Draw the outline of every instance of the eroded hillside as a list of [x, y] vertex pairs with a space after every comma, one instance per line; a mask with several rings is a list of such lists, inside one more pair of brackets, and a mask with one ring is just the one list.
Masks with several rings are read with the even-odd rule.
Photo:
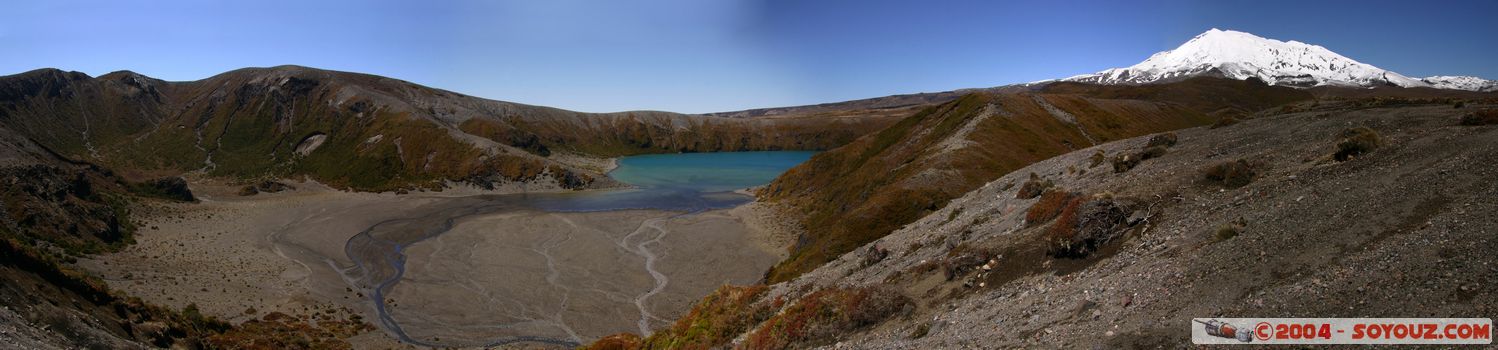
[[1156, 132], [1209, 124], [1219, 119], [1240, 116], [1273, 106], [1312, 98], [1306, 92], [1288, 88], [1266, 86], [1258, 82], [1202, 78], [1171, 84], [1143, 86], [1101, 86], [1069, 83], [1049, 85], [1033, 93], [976, 93], [924, 110], [888, 128], [840, 148], [819, 155], [786, 173], [763, 190], [764, 201], [784, 203], [799, 215], [803, 215], [806, 232], [791, 249], [790, 257], [767, 274], [771, 282], [785, 281], [851, 249], [878, 238], [922, 216], [942, 208], [947, 202], [998, 176], [1043, 159], [1106, 142]]
[[953, 200], [949, 205], [792, 280], [768, 286], [726, 287], [703, 301], [674, 328], [640, 340], [624, 335], [606, 338], [597, 344], [629, 347], [731, 346], [737, 348], [891, 348], [1174, 347], [1187, 342], [1192, 317], [1480, 317], [1498, 303], [1498, 291], [1489, 281], [1498, 274], [1498, 261], [1487, 249], [1497, 243], [1498, 183], [1489, 180], [1498, 174], [1498, 116], [1491, 99], [1483, 106], [1422, 103], [1380, 107], [1365, 100], [1325, 101], [1269, 111], [1243, 121], [1120, 140], [1078, 150], [1018, 169]]

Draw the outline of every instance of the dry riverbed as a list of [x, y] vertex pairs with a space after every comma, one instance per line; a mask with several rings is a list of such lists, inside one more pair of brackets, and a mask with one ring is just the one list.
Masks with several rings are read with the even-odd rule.
[[[399, 283], [385, 290], [387, 311], [411, 339], [442, 346], [481, 346], [523, 335], [580, 343], [612, 333], [657, 330], [684, 313], [698, 299], [723, 283], [752, 283], [777, 260], [778, 244], [762, 242], [765, 236], [762, 211], [744, 207], [691, 214], [652, 210], [558, 213], [510, 209], [458, 218], [450, 231], [404, 248], [406, 271]], [[485, 197], [421, 193], [404, 195], [338, 192], [313, 183], [296, 184], [297, 191], [243, 197], [233, 195], [233, 187], [194, 183], [201, 203], [141, 203], [134, 211], [141, 224], [134, 244], [120, 252], [78, 262], [115, 288], [151, 302], [180, 308], [194, 303], [203, 313], [238, 323], [275, 311], [293, 315], [331, 314], [343, 319], [356, 318], [378, 325], [374, 303], [344, 276], [354, 265], [345, 252], [345, 243], [355, 234], [385, 220], [418, 217], [486, 201]], [[350, 339], [358, 347], [400, 346], [388, 332], [373, 332]]]

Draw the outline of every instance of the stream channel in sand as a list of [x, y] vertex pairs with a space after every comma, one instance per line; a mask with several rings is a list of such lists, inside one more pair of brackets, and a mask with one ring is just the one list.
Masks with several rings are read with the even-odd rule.
[[[655, 313], [661, 303], [690, 304], [690, 295], [674, 295], [675, 300], [657, 301], [651, 299], [676, 285], [701, 289], [733, 280], [671, 281], [670, 274], [695, 279], [718, 278], [734, 269], [721, 267], [740, 258], [734, 250], [752, 250], [743, 244], [742, 227], [709, 212], [745, 204], [752, 198], [731, 191], [763, 184], [810, 157], [813, 152], [783, 151], [649, 155], [623, 158], [610, 176], [635, 188], [619, 190], [467, 197], [434, 205], [416, 216], [383, 220], [350, 237], [344, 247], [350, 266], [334, 266], [345, 280], [368, 296], [382, 327], [404, 342], [433, 346], [492, 346], [523, 342], [573, 346], [588, 338], [620, 331], [650, 333], [652, 326], [670, 322]], [[638, 318], [635, 329], [619, 329], [618, 324], [585, 318]], [[760, 253], [746, 259], [773, 263]]]

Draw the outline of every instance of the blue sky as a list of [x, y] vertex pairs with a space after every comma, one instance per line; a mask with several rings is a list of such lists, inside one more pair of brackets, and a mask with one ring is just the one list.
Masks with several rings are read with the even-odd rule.
[[0, 76], [48, 66], [96, 75], [127, 69], [167, 80], [195, 80], [237, 68], [291, 64], [382, 75], [487, 98], [597, 112], [644, 109], [702, 112], [820, 103], [897, 94], [993, 86], [1069, 76], [1137, 63], [1155, 52], [1170, 49], [1211, 27], [1239, 30], [1270, 38], [1315, 43], [1357, 60], [1412, 76], [1467, 75], [1498, 79], [1498, 27], [1491, 25], [1498, 1], [751, 1], [747, 0], [523, 1], [24, 1], [8, 1], [0, 25]]

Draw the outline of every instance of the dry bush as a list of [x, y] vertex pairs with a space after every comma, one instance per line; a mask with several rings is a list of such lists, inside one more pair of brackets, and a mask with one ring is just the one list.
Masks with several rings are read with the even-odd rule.
[[979, 248], [963, 243], [950, 250], [945, 258], [940, 263], [945, 279], [949, 281], [967, 273], [982, 265], [992, 259], [996, 258], [999, 254], [996, 250], [989, 248]]
[[1130, 170], [1138, 165], [1142, 161], [1139, 156], [1130, 154], [1123, 154], [1115, 156], [1112, 160], [1112, 163], [1115, 173], [1122, 173]]
[[1219, 225], [1216, 230], [1214, 236], [1217, 241], [1224, 241], [1236, 237], [1243, 231], [1246, 226], [1246, 220], [1239, 218], [1236, 220]]
[[1338, 161], [1345, 161], [1370, 152], [1384, 145], [1384, 140], [1377, 132], [1372, 129], [1365, 127], [1358, 127], [1342, 131], [1342, 139], [1337, 146], [1337, 151], [1334, 155], [1334, 159]]
[[1089, 158], [1090, 161], [1089, 168], [1092, 168], [1098, 166], [1106, 160], [1106, 155], [1102, 150], [1098, 150], [1092, 154]]
[[1104, 244], [1123, 234], [1127, 228], [1127, 219], [1133, 210], [1124, 203], [1110, 199], [1093, 199], [1086, 201], [1074, 201], [1065, 206], [1055, 221], [1051, 225], [1045, 235], [1048, 245], [1048, 252], [1051, 256], [1059, 258], [1084, 258]]
[[590, 344], [577, 348], [581, 350], [632, 350], [642, 348], [642, 339], [637, 335], [630, 333], [621, 333], [607, 336], [606, 336]]
[[911, 304], [911, 299], [891, 289], [870, 287], [855, 288], [835, 288], [819, 290], [805, 296], [762, 324], [750, 334], [741, 346], [746, 349], [770, 349], [807, 348], [834, 343], [839, 337], [879, 323]]
[[1143, 148], [1137, 154], [1121, 154], [1112, 158], [1112, 163], [1115, 173], [1122, 173], [1130, 170], [1143, 161], [1161, 157], [1167, 153], [1167, 148], [1177, 143], [1177, 136], [1173, 133], [1166, 133], [1152, 136]]
[[1498, 109], [1485, 109], [1463, 115], [1460, 119], [1460, 125], [1467, 126], [1494, 125], [1498, 123]]
[[1148, 148], [1158, 146], [1170, 147], [1176, 145], [1178, 138], [1176, 134], [1167, 132], [1169, 133], [1159, 134], [1151, 137], [1148, 141], [1145, 147]]
[[351, 345], [344, 339], [376, 329], [375, 327], [357, 320], [346, 320], [324, 319], [313, 322], [309, 317], [307, 320], [277, 312], [271, 312], [257, 320], [252, 319], [222, 333], [209, 336], [205, 341], [210, 348], [233, 349], [352, 349]]
[[737, 335], [749, 330], [757, 324], [773, 315], [780, 306], [776, 303], [761, 301], [761, 297], [768, 289], [765, 285], [742, 286], [724, 285], [694, 306], [687, 314], [676, 321], [671, 328], [658, 331], [642, 341], [644, 348], [660, 349], [697, 348], [705, 349], [723, 346], [732, 340]]
[[1167, 152], [1167, 147], [1159, 145], [1150, 146], [1141, 151], [1137, 157], [1141, 160], [1147, 160], [1157, 158], [1164, 156]]
[[1031, 227], [1046, 223], [1055, 218], [1069, 202], [1082, 200], [1081, 195], [1074, 193], [1054, 188], [1045, 192], [1036, 203], [1029, 208], [1026, 213], [1026, 226]]
[[1030, 173], [1029, 178], [1018, 190], [1015, 198], [1020, 199], [1031, 199], [1041, 195], [1046, 189], [1053, 186], [1053, 182], [1049, 180], [1042, 180], [1039, 176], [1034, 173]]
[[1252, 182], [1256, 174], [1255, 166], [1244, 160], [1241, 159], [1233, 161], [1226, 161], [1212, 165], [1203, 170], [1204, 177], [1210, 182], [1217, 183], [1230, 188], [1236, 188], [1244, 186]]

